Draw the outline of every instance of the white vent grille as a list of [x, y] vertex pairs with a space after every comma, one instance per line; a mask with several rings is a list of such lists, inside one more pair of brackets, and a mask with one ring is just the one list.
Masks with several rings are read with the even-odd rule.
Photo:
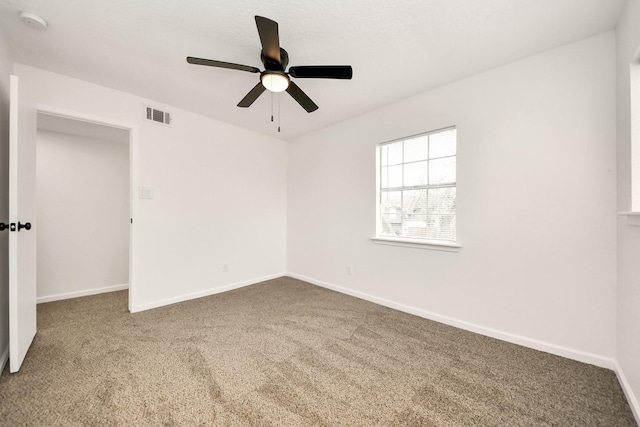
[[171, 121], [171, 117], [169, 113], [164, 111], [158, 110], [150, 107], [146, 107], [146, 119], [161, 124], [170, 125]]

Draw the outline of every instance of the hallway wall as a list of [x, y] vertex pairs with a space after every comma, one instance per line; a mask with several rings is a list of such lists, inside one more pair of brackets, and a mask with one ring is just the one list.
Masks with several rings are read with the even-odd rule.
[[37, 247], [37, 292], [38, 302], [42, 302], [128, 288], [129, 272], [129, 147], [128, 132], [123, 130], [119, 140], [109, 140], [43, 130], [39, 130], [37, 146], [37, 218], [38, 222]]

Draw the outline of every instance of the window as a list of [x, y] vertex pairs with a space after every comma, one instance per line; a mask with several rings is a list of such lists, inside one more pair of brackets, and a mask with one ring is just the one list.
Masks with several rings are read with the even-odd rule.
[[452, 127], [378, 145], [377, 237], [384, 238], [406, 239], [412, 241], [456, 243], [456, 128]]
[[635, 59], [630, 66], [630, 117], [631, 139], [630, 143], [631, 165], [631, 184], [630, 211], [620, 212], [619, 215], [626, 215], [630, 225], [640, 226], [640, 59]]

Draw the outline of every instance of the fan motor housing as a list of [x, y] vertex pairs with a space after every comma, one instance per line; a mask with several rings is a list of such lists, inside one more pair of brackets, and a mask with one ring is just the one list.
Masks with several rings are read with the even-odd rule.
[[284, 72], [289, 62], [289, 58], [288, 54], [286, 50], [280, 47], [280, 62], [275, 61], [265, 56], [264, 51], [261, 51], [261, 60], [266, 70], [273, 71], [280, 71]]

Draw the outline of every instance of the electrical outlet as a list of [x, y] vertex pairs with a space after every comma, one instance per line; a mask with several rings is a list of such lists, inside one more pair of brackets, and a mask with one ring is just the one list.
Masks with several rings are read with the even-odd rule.
[[354, 275], [353, 274], [353, 266], [351, 265], [347, 265], [346, 270], [346, 274], [350, 276]]
[[223, 264], [223, 272], [228, 272], [229, 270], [229, 265], [227, 264]]

